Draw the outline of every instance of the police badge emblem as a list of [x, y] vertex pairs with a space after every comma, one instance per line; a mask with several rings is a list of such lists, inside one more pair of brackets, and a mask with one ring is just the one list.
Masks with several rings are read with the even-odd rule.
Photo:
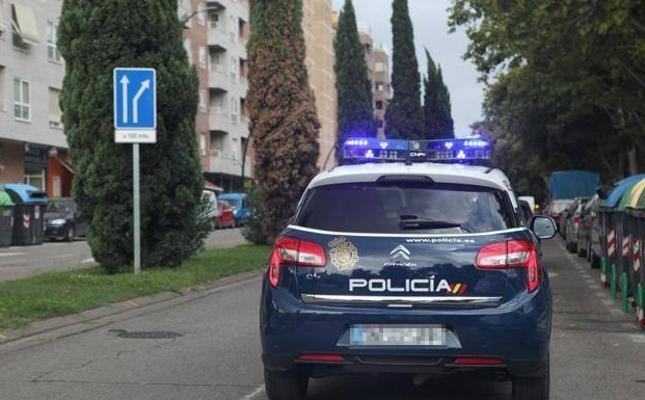
[[355, 267], [359, 260], [357, 248], [344, 237], [339, 237], [329, 242], [328, 245], [330, 249], [329, 253], [332, 264], [340, 271], [350, 271]]

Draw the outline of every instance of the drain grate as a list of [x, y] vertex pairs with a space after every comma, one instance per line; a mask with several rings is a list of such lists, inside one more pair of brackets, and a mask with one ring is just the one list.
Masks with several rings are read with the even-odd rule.
[[167, 331], [133, 331], [129, 332], [125, 330], [110, 330], [109, 332], [116, 335], [117, 337], [127, 339], [172, 339], [177, 338], [183, 336], [183, 334], [177, 332]]

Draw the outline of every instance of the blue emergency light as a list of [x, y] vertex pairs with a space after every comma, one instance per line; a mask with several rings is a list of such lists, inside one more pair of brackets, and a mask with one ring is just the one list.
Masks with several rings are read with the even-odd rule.
[[476, 163], [490, 160], [492, 149], [491, 143], [479, 137], [470, 137], [468, 138], [432, 140], [411, 140], [413, 141], [391, 139], [383, 140], [371, 138], [353, 138], [346, 141], [343, 146], [343, 158], [347, 163], [400, 161], [411, 162], [440, 162], [463, 163]]

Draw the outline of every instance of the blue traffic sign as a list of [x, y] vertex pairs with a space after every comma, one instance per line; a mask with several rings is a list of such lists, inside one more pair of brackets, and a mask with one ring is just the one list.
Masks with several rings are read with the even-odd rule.
[[125, 130], [129, 131], [146, 130], [152, 130], [156, 129], [156, 69], [148, 68], [115, 68], [113, 74], [114, 96], [114, 125], [116, 130]]

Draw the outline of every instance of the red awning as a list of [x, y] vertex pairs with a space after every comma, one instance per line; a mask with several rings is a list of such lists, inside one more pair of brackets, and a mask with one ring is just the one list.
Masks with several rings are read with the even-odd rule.
[[53, 158], [67, 170], [72, 174], [75, 175], [75, 173], [72, 167], [68, 162], [64, 160], [60, 157], [58, 156], [56, 156]]

